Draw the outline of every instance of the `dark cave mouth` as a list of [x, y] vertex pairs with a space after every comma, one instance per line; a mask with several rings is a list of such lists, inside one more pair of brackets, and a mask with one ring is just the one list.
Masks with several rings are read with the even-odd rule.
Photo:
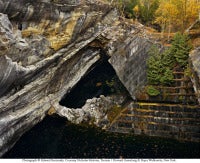
[[107, 59], [103, 59], [89, 69], [85, 76], [73, 87], [70, 92], [65, 95], [64, 96], [59, 103], [60, 105], [65, 106], [69, 108], [81, 108], [85, 104], [87, 99], [90, 99], [96, 97], [98, 98], [100, 95], [109, 96], [107, 95], [118, 94], [127, 94], [127, 92], [125, 88], [121, 82], [118, 78], [115, 71], [108, 61]]

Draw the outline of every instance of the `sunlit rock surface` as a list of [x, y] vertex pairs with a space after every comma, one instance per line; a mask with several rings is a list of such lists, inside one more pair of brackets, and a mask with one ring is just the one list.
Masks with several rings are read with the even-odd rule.
[[98, 98], [96, 98], [88, 99], [85, 104], [82, 108], [67, 108], [58, 104], [54, 106], [55, 109], [60, 116], [67, 117], [68, 120], [74, 123], [79, 124], [83, 122], [91, 122], [89, 123], [94, 124], [97, 126], [104, 128], [108, 126], [110, 122], [109, 121], [107, 115], [108, 110], [113, 106], [116, 105], [120, 105], [124, 102], [125, 98], [124, 100], [123, 96], [114, 96], [106, 97], [102, 95]]

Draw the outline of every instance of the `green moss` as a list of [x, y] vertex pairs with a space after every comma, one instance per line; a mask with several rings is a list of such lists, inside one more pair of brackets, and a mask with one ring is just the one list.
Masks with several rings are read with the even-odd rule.
[[147, 86], [147, 94], [150, 96], [158, 96], [160, 93], [161, 92], [152, 86]]

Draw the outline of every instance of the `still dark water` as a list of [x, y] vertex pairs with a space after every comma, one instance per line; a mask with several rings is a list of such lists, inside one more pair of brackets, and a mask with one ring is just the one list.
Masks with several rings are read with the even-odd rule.
[[142, 136], [137, 136], [122, 134], [109, 133], [93, 127], [81, 126], [76, 125], [66, 122], [66, 120], [60, 117], [54, 116], [47, 116], [42, 122], [38, 124], [25, 134], [21, 138], [12, 149], [2, 157], [7, 158], [121, 158], [119, 157], [128, 158], [200, 158], [200, 143], [183, 142], [175, 141], [177, 140], [159, 138]]

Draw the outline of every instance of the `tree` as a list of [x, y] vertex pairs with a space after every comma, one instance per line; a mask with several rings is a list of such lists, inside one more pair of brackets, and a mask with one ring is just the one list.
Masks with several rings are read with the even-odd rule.
[[174, 76], [173, 75], [174, 60], [174, 56], [172, 56], [169, 49], [165, 50], [164, 52], [160, 52], [158, 48], [155, 46], [154, 46], [150, 49], [149, 53], [149, 57], [147, 63], [147, 75], [148, 83], [152, 85], [170, 85], [173, 81]]
[[158, 84], [165, 85], [170, 85], [173, 81], [173, 69], [177, 64], [183, 68], [187, 67], [189, 53], [192, 47], [188, 37], [187, 35], [179, 33], [176, 33], [173, 39], [171, 47], [161, 52], [159, 50], [156, 46], [152, 46], [152, 47], [149, 51], [149, 57], [147, 61], [147, 73], [148, 83], [154, 85], [160, 85]]
[[186, 35], [185, 34], [181, 34], [179, 31], [178, 33], [176, 33], [174, 37], [172, 42], [172, 46], [170, 48], [170, 53], [173, 54], [174, 57], [176, 61], [180, 66], [184, 68], [185, 67], [187, 66], [188, 61], [189, 53], [192, 48], [191, 42], [189, 41], [189, 37]]
[[173, 0], [175, 5], [176, 5], [178, 9], [178, 13], [177, 18], [178, 19], [177, 26], [181, 26], [181, 30], [182, 32], [186, 29], [198, 19], [200, 6], [200, 2], [197, 0]]
[[175, 65], [175, 58], [173, 54], [173, 52], [171, 52], [171, 48], [167, 48], [169, 49], [164, 50], [162, 54], [162, 62], [163, 66], [167, 67], [171, 69], [173, 69], [173, 68]]
[[156, 20], [155, 18], [155, 23], [158, 23], [162, 28], [162, 32], [168, 30], [168, 39], [170, 34], [172, 30], [176, 31], [178, 30], [182, 32], [183, 32], [197, 20], [200, 12], [200, 1], [198, 0], [160, 0], [159, 6], [156, 12], [155, 11]]
[[173, 71], [168, 67], [163, 66], [163, 70], [162, 68], [163, 73], [161, 77], [160, 78], [160, 83], [163, 85], [169, 85], [173, 82], [174, 76], [173, 75]]
[[137, 5], [139, 0], [126, 0], [125, 7], [125, 14], [128, 18], [132, 18], [136, 17], [136, 14], [134, 10], [133, 10], [136, 5]]
[[156, 15], [155, 23], [157, 23], [161, 26], [162, 30], [162, 36], [163, 38], [163, 33], [167, 28], [168, 30], [168, 41], [170, 35], [173, 22], [176, 22], [177, 14], [178, 14], [178, 10], [176, 6], [172, 2], [172, 0], [168, 1], [169, 0], [162, 0], [160, 3], [159, 7], [155, 13]]
[[152, 46], [150, 50], [149, 51], [149, 57], [147, 61], [147, 75], [148, 83], [151, 84], [155, 85], [159, 84], [160, 80], [162, 68], [161, 57], [159, 50], [156, 46]]
[[133, 9], [135, 17], [136, 17], [136, 20], [138, 20], [139, 14], [139, 8], [137, 4]]
[[153, 21], [155, 17], [155, 13], [159, 5], [159, 1], [157, 0], [140, 0], [140, 2], [138, 4], [139, 8], [139, 12], [140, 18], [142, 22], [148, 25], [149, 24]]

